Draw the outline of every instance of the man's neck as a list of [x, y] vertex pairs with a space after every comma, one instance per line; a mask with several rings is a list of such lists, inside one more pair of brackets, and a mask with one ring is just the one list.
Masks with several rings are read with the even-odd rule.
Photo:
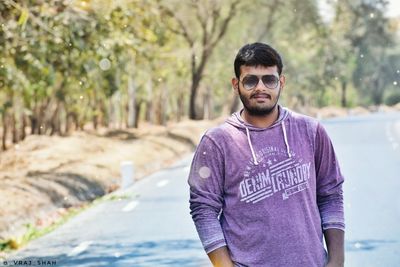
[[279, 110], [277, 105], [272, 112], [266, 115], [262, 116], [258, 116], [250, 115], [245, 108], [241, 114], [242, 119], [246, 122], [256, 127], [261, 128], [266, 128], [270, 126], [278, 119], [279, 115]]

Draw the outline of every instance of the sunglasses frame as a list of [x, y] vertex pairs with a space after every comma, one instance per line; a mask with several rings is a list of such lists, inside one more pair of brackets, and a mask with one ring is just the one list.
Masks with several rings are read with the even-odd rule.
[[[278, 86], [280, 82], [280, 75], [278, 78], [277, 76], [272, 74], [260, 75], [249, 74], [242, 78], [242, 80], [238, 79], [240, 83], [241, 82], [244, 89], [249, 91], [254, 89], [255, 88], [256, 88], [260, 81], [261, 80], [263, 84], [266, 88], [272, 89], [276, 89]], [[250, 88], [246, 88], [245, 84], [243, 82], [244, 79], [248, 77], [257, 77], [258, 79], [257, 83], [252, 87]], [[262, 78], [266, 76], [272, 76], [276, 78], [276, 85], [274, 87], [270, 87], [265, 84]]]

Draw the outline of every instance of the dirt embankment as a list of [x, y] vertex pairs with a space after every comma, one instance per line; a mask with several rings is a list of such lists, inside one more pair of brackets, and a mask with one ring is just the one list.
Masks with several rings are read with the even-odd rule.
[[67, 137], [51, 136], [30, 136], [21, 143], [0, 154], [0, 242], [23, 235], [26, 230], [26, 224], [30, 223], [36, 226], [45, 226], [50, 224], [66, 212], [68, 208], [78, 206], [117, 189], [120, 184], [120, 164], [124, 161], [132, 161], [135, 169], [135, 179], [140, 179], [146, 175], [170, 164], [177, 159], [192, 151], [205, 130], [218, 123], [217, 121], [187, 121], [166, 127], [147, 125], [139, 129], [90, 132], [76, 132]]

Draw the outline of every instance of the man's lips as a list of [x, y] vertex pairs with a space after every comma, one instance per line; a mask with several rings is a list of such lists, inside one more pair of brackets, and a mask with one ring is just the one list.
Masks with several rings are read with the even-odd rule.
[[251, 96], [251, 98], [260, 99], [271, 99], [271, 95], [262, 93], [260, 94], [256, 94]]

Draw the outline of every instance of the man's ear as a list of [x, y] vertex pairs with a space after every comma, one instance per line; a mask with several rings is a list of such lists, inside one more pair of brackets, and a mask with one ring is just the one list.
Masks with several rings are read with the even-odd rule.
[[284, 87], [286, 82], [286, 77], [282, 74], [280, 77], [280, 89], [281, 91]]
[[231, 84], [232, 82], [232, 87], [234, 91], [237, 95], [239, 94], [238, 89], [239, 91], [239, 81], [238, 79], [234, 77], [233, 79], [232, 77]]

